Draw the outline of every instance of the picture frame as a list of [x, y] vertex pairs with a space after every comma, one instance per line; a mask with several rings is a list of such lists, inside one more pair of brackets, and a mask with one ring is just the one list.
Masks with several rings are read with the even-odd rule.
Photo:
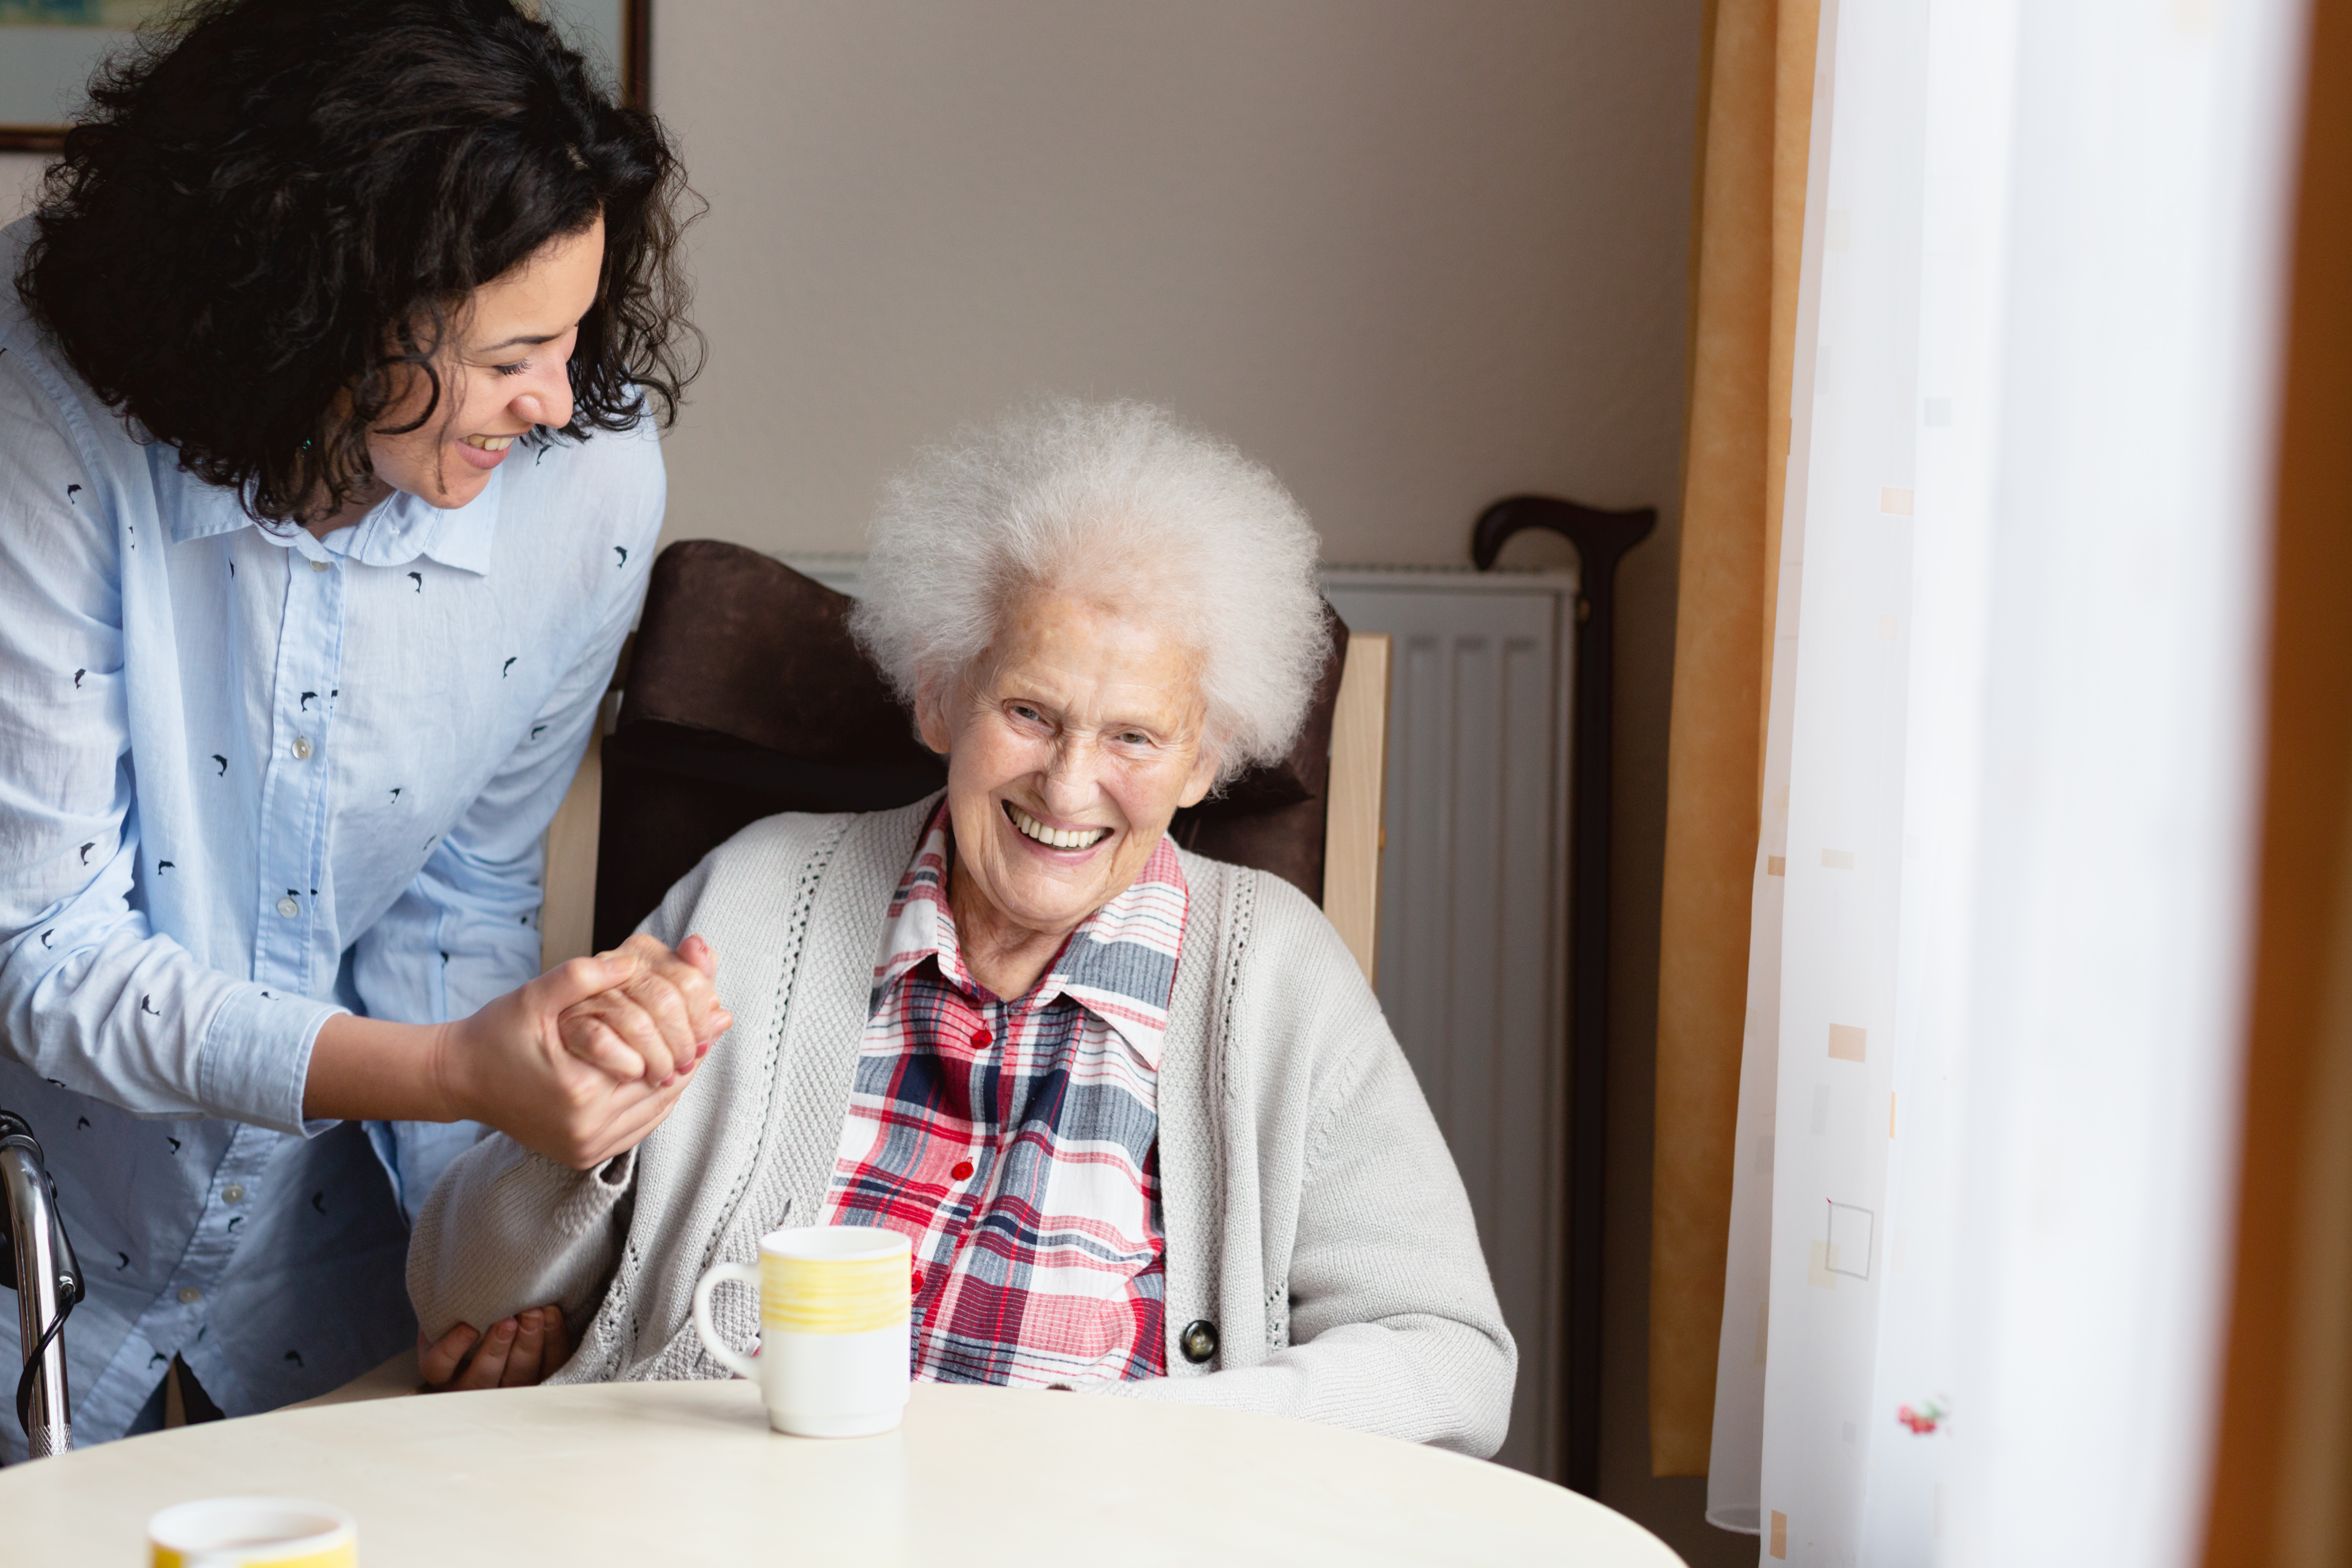
[[[111, 50], [131, 40], [138, 29], [168, 16], [177, 0], [0, 0], [0, 152], [59, 152], [74, 110], [81, 101], [90, 73]], [[614, 68], [623, 103], [641, 110], [650, 104], [650, 0], [516, 0], [525, 10], [547, 16], [593, 59], [600, 58]]]

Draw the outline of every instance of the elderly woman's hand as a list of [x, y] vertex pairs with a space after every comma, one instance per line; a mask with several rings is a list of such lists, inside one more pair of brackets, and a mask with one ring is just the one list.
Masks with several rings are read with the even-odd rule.
[[561, 1309], [550, 1305], [529, 1310], [496, 1323], [485, 1333], [461, 1322], [432, 1342], [420, 1331], [418, 1342], [420, 1377], [427, 1392], [441, 1392], [535, 1385], [570, 1359], [571, 1343]]
[[626, 982], [567, 1007], [558, 1019], [558, 1031], [566, 1051], [624, 1082], [637, 1079], [658, 1089], [690, 1072], [717, 1038], [731, 1026], [732, 1016], [719, 1001], [715, 988], [716, 957], [701, 937], [689, 935], [674, 952], [653, 936], [641, 933], [631, 936], [613, 956], [634, 962], [635, 971]]

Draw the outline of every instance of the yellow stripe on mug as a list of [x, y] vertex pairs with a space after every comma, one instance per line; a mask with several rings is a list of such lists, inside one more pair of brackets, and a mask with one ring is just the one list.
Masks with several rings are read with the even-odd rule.
[[260, 1555], [267, 1548], [255, 1547], [243, 1549], [247, 1554], [234, 1556], [216, 1552], [185, 1555], [177, 1551], [161, 1546], [152, 1546], [151, 1568], [189, 1568], [193, 1564], [236, 1563], [239, 1568], [357, 1568], [358, 1560], [355, 1543], [348, 1541], [339, 1546], [297, 1556]]
[[826, 1334], [863, 1333], [906, 1324], [910, 1313], [909, 1259], [903, 1247], [881, 1258], [856, 1258], [792, 1257], [763, 1249], [761, 1258], [761, 1300], [762, 1326], [790, 1331]]

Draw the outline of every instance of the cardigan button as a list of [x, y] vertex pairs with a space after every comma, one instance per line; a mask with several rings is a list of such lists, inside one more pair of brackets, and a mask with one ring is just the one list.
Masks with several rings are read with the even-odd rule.
[[1196, 1365], [1207, 1363], [1215, 1356], [1218, 1349], [1218, 1333], [1214, 1324], [1205, 1320], [1196, 1320], [1182, 1330], [1179, 1339], [1180, 1347], [1187, 1361]]

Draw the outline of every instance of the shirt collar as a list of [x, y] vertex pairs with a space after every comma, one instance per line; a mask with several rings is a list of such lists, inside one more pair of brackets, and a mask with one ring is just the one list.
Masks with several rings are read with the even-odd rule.
[[216, 489], [209, 492], [213, 506], [178, 510], [169, 521], [170, 536], [174, 544], [253, 526], [264, 540], [313, 559], [341, 558], [357, 564], [397, 567], [423, 555], [439, 563], [485, 576], [492, 562], [504, 478], [502, 469], [494, 471], [483, 491], [462, 508], [440, 509], [408, 492], [395, 490], [354, 524], [335, 531], [322, 542], [299, 527], [259, 527], [231, 495]]
[[[1024, 1002], [1039, 1008], [1066, 994], [1111, 1027], [1152, 1070], [1160, 1064], [1190, 894], [1175, 848], [1163, 834], [1136, 880], [1077, 927]], [[983, 994], [964, 966], [947, 896], [952, 846], [947, 805], [943, 800], [933, 816], [892, 899], [869, 1000], [869, 1014], [878, 1011], [899, 981], [926, 960], [934, 960], [943, 979], [970, 994]]]

